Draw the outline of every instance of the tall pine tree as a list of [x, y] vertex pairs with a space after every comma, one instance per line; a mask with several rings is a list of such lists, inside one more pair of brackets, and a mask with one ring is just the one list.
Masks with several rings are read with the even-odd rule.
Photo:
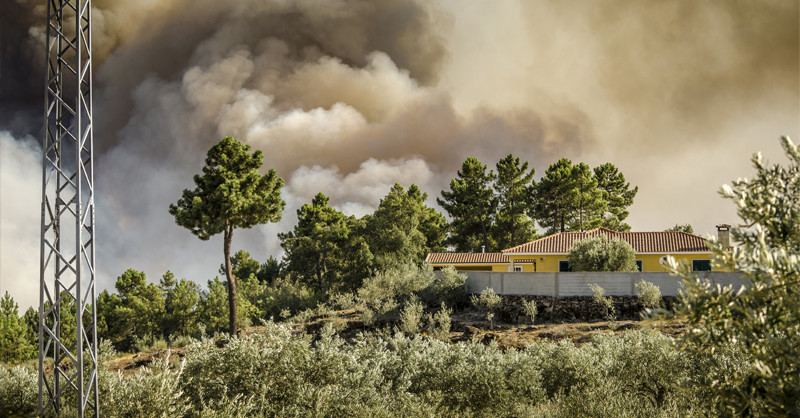
[[356, 232], [363, 227], [362, 222], [352, 216], [347, 216], [328, 205], [329, 198], [322, 193], [318, 193], [309, 204], [304, 204], [297, 212], [299, 221], [291, 232], [278, 234], [285, 252], [286, 270], [323, 291], [354, 290], [360, 286], [362, 280], [366, 277], [373, 258], [366, 241]]
[[365, 217], [366, 225], [364, 234], [370, 249], [375, 257], [375, 264], [378, 269], [384, 269], [389, 267], [408, 263], [421, 264], [427, 253], [443, 250], [442, 243], [446, 236], [447, 226], [445, 217], [434, 209], [425, 205], [427, 194], [421, 192], [417, 185], [411, 185], [407, 191], [399, 184], [395, 184], [381, 201], [377, 209], [372, 215]]
[[572, 163], [568, 158], [563, 158], [549, 167], [539, 182], [529, 187], [529, 195], [532, 199], [531, 208], [532, 217], [545, 229], [547, 235], [566, 231], [574, 211], [575, 190], [573, 182], [573, 168]]
[[594, 168], [594, 176], [597, 181], [597, 188], [603, 192], [606, 203], [606, 208], [603, 214], [602, 226], [615, 231], [629, 231], [631, 226], [623, 222], [629, 214], [627, 209], [633, 202], [633, 200], [638, 191], [638, 186], [630, 189], [630, 183], [626, 182], [624, 175], [612, 163], [606, 163], [602, 165]]
[[572, 191], [570, 194], [573, 211], [573, 215], [568, 223], [571, 231], [583, 231], [595, 228], [601, 225], [603, 221], [602, 215], [606, 207], [606, 201], [603, 193], [598, 187], [598, 183], [594, 176], [590, 167], [584, 163], [580, 163], [572, 167], [572, 174], [571, 179]]
[[528, 189], [532, 183], [535, 169], [528, 170], [528, 161], [521, 163], [519, 157], [510, 154], [496, 163], [497, 174], [494, 184], [494, 189], [497, 200], [497, 207], [496, 222], [491, 232], [498, 249], [509, 248], [532, 240], [535, 236], [536, 231], [534, 222], [528, 215], [529, 201], [527, 197]]
[[450, 235], [445, 242], [455, 247], [456, 251], [463, 252], [478, 252], [482, 250], [491, 251], [496, 249], [491, 240], [490, 232], [493, 226], [497, 201], [493, 194], [491, 186], [495, 174], [491, 171], [487, 172], [487, 166], [474, 157], [470, 157], [465, 160], [457, 174], [458, 178], [450, 179], [450, 191], [444, 190], [441, 193], [442, 198], [437, 198], [437, 203], [446, 210], [452, 219], [450, 226]]

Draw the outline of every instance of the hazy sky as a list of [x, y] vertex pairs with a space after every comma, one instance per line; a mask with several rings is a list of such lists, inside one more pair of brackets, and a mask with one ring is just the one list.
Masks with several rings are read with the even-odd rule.
[[[371, 212], [393, 183], [416, 184], [435, 198], [467, 156], [476, 156], [491, 166], [510, 152], [530, 162], [539, 176], [561, 156], [595, 165], [612, 161], [639, 190], [628, 221], [636, 231], [662, 230], [678, 223], [690, 223], [700, 235], [714, 232], [717, 223], [736, 223], [734, 206], [716, 195], [721, 184], [752, 174], [749, 157], [760, 150], [772, 161], [782, 161], [777, 137], [783, 134], [800, 140], [800, 12], [797, 0], [773, 1], [503, 1], [332, 1], [95, 0], [93, 20], [95, 67], [95, 127], [99, 288], [112, 288], [116, 277], [129, 267], [144, 271], [155, 282], [167, 270], [203, 284], [215, 276], [223, 255], [220, 236], [204, 242], [175, 225], [167, 210], [202, 166], [206, 149], [229, 134], [265, 152], [265, 167], [274, 167], [287, 182], [282, 194], [287, 202], [283, 222], [237, 233], [233, 244], [262, 261], [282, 253], [276, 235], [294, 226], [296, 209], [322, 190], [340, 210], [359, 216]], [[42, 121], [44, 1], [0, 0], [0, 143], [0, 292], [9, 291], [23, 307], [38, 303], [39, 213], [41, 190], [40, 142]]]

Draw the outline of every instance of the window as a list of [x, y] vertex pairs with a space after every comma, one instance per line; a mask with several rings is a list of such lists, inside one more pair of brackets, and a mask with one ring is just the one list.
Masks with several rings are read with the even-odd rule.
[[638, 271], [641, 272], [643, 271], [643, 261], [641, 260], [635, 260], [635, 261], [637, 268]]
[[514, 266], [514, 272], [521, 272], [523, 271], [523, 267], [521, 266]]
[[711, 271], [711, 265], [710, 260], [692, 260], [692, 270], [695, 271]]
[[561, 260], [563, 261], [559, 261], [559, 272], [570, 272], [572, 271], [569, 261], [565, 260]]

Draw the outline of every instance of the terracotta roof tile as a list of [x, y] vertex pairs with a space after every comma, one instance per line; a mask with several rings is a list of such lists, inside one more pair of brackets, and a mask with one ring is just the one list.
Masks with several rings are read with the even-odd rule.
[[509, 263], [509, 258], [501, 253], [431, 253], [427, 255], [425, 262], [433, 264], [469, 264], [473, 263], [477, 264], [500, 263]]
[[673, 231], [647, 232], [617, 232], [604, 228], [597, 228], [589, 231], [579, 232], [562, 232], [511, 248], [501, 251], [504, 254], [568, 253], [575, 240], [604, 235], [611, 239], [620, 239], [629, 243], [637, 253], [666, 253], [689, 252], [708, 252], [709, 249], [704, 238], [683, 232]]

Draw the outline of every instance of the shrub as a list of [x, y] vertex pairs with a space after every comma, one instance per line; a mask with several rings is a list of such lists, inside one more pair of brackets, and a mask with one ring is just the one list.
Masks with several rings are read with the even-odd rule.
[[452, 309], [449, 309], [446, 304], [442, 303], [440, 310], [433, 315], [429, 315], [428, 324], [429, 322], [429, 334], [434, 338], [444, 341], [449, 341], [451, 326], [451, 319]]
[[400, 316], [400, 330], [409, 335], [417, 334], [420, 330], [424, 309], [422, 304], [418, 299], [414, 298], [405, 304]]
[[593, 298], [594, 302], [598, 304], [604, 308], [606, 317], [609, 321], [616, 321], [616, 313], [615, 308], [613, 304], [613, 299], [610, 297], [605, 297], [605, 291], [602, 287], [595, 283], [591, 283], [589, 286], [593, 293]]
[[7, 369], [0, 364], [0, 416], [32, 416], [36, 413], [38, 406], [38, 375], [35, 369], [19, 366]]
[[529, 300], [522, 300], [523, 308], [525, 313], [529, 318], [531, 323], [534, 323], [536, 317], [538, 313], [537, 305], [535, 299]]
[[401, 303], [432, 285], [436, 279], [431, 267], [427, 265], [419, 267], [409, 263], [379, 272], [365, 280], [358, 292], [359, 298], [369, 307], [378, 307], [387, 300], [394, 299]]
[[183, 396], [180, 379], [184, 363], [174, 372], [169, 369], [169, 353], [165, 358], [154, 361], [152, 365], [139, 371], [132, 376], [124, 377], [120, 374], [115, 375], [107, 373], [105, 377], [108, 381], [100, 386], [105, 389], [100, 394], [101, 403], [100, 410], [104, 416], [115, 417], [144, 416], [156, 416], [169, 417], [186, 415], [191, 409], [187, 398]]
[[635, 287], [638, 301], [643, 307], [651, 309], [657, 308], [661, 305], [662, 297], [659, 287], [652, 283], [643, 280], [635, 284]]
[[635, 252], [631, 245], [624, 241], [617, 239], [608, 240], [606, 236], [602, 235], [595, 237], [591, 237], [581, 240], [576, 240], [569, 252], [568, 258], [573, 271], [602, 271], [617, 272], [622, 271], [633, 272], [638, 270], [635, 261]]
[[478, 295], [471, 295], [471, 303], [477, 308], [487, 313], [487, 320], [493, 325], [493, 319], [497, 310], [502, 306], [502, 297], [496, 294], [492, 288], [486, 288]]

